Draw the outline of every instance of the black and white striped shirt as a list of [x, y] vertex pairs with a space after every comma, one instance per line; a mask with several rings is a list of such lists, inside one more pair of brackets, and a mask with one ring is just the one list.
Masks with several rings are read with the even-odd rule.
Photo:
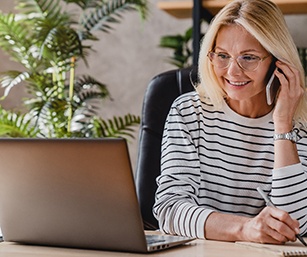
[[289, 212], [292, 217], [299, 220], [302, 235], [307, 232], [307, 135], [306, 130], [296, 126], [300, 140], [297, 145], [301, 163], [273, 170], [274, 158], [274, 144], [273, 140], [274, 126], [271, 113], [259, 118], [252, 119], [241, 116], [233, 111], [224, 102], [222, 110], [218, 111], [212, 105], [200, 100], [197, 92], [191, 92], [177, 98], [172, 106], [165, 125], [162, 143], [161, 174], [157, 179], [158, 187], [154, 209], [154, 213], [159, 222], [161, 229], [168, 233], [204, 238], [204, 224], [207, 217], [212, 211], [252, 217], [256, 215], [265, 207], [265, 203], [256, 189], [259, 185], [269, 196], [276, 206]]

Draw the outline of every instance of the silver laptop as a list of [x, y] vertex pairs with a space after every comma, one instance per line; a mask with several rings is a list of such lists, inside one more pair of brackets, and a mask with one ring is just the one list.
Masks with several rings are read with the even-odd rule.
[[150, 237], [151, 243], [147, 242], [143, 226], [135, 189], [134, 180], [127, 145], [125, 139], [0, 139], [0, 226], [2, 230], [4, 240], [28, 244], [94, 249], [134, 252], [146, 252], [159, 250], [191, 241], [191, 238], [165, 235], [156, 239]]

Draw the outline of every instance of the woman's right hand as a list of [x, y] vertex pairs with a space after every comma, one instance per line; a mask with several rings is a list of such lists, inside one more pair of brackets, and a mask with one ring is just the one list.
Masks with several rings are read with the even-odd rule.
[[258, 215], [253, 218], [249, 219], [244, 223], [242, 231], [242, 240], [245, 241], [256, 242], [260, 243], [283, 244], [288, 241], [296, 241], [296, 236], [299, 232], [299, 221], [292, 219], [288, 213], [282, 210], [272, 207], [265, 207]]

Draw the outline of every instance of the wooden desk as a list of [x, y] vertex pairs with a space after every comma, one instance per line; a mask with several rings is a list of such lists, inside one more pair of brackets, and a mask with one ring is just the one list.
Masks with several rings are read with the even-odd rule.
[[[193, 0], [180, 0], [182, 1], [174, 0], [176, 1], [170, 0], [162, 1], [158, 2], [158, 8], [177, 18], [181, 19], [186, 18], [192, 18]], [[307, 0], [273, 0], [280, 8], [284, 14], [307, 14]], [[232, 0], [202, 0], [202, 4], [203, 8], [207, 9], [213, 16], [222, 8], [228, 3]]]
[[240, 246], [234, 243], [230, 243], [204, 240], [196, 240], [186, 245], [150, 254], [138, 254], [118, 252], [103, 251], [85, 250], [62, 248], [50, 247], [32, 246], [22, 245], [4, 242], [5, 243], [0, 243], [0, 257], [33, 257], [35, 256], [40, 257], [140, 257], [144, 256], [157, 257], [219, 257], [236, 257], [240, 256], [253, 257], [262, 257], [277, 256], [277, 255], [257, 250], [258, 249], [251, 249]]

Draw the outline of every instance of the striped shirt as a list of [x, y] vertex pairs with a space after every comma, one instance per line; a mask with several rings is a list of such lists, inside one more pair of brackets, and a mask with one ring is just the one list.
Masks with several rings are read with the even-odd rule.
[[256, 189], [259, 185], [270, 196], [273, 203], [278, 207], [290, 213], [291, 217], [297, 219], [300, 223], [301, 234], [307, 233], [307, 131], [297, 125], [296, 128], [300, 140], [297, 144], [298, 152], [301, 163], [273, 170], [274, 160], [274, 144], [273, 140], [274, 126], [272, 119], [272, 112], [262, 117], [253, 119], [241, 116], [232, 110], [224, 102], [222, 110], [216, 110], [214, 106], [201, 100], [196, 92], [191, 92], [177, 98], [171, 108], [165, 124], [161, 150], [161, 174], [157, 179], [158, 188], [156, 194], [156, 200], [153, 210], [161, 229], [167, 233], [204, 238], [204, 224], [209, 214], [213, 211], [250, 217], [256, 216], [265, 207], [265, 203]]

